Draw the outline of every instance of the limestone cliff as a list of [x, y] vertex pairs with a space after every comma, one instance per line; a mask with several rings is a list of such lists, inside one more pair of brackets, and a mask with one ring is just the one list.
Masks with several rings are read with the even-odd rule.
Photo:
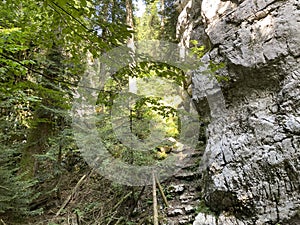
[[[226, 62], [226, 67], [220, 71], [220, 75], [230, 76], [230, 81], [220, 85], [225, 100], [226, 110], [219, 122], [210, 123], [207, 128], [207, 143], [200, 169], [202, 176], [200, 183], [202, 199], [212, 212], [208, 213], [200, 212], [195, 221], [194, 225], [233, 224], [300, 224], [300, 91], [300, 2], [296, 0], [234, 0], [230, 1], [212, 0], [192, 0], [182, 3], [177, 30], [181, 45], [189, 46], [190, 39], [197, 39], [210, 48], [210, 52], [205, 57], [213, 60]], [[193, 97], [201, 114], [208, 110], [203, 95], [199, 94], [198, 88], [202, 86], [199, 72], [196, 71], [193, 76], [194, 93]]]

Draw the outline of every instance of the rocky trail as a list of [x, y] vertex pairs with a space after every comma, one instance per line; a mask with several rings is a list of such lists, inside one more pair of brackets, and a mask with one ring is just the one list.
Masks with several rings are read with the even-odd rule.
[[169, 207], [163, 210], [166, 219], [167, 217], [166, 225], [188, 224], [192, 224], [195, 219], [201, 203], [200, 204], [199, 181], [200, 177], [199, 168], [199, 164], [201, 157], [203, 153], [200, 151], [194, 151], [189, 154], [190, 158], [184, 165], [180, 171], [168, 182], [168, 187], [166, 193], [168, 199]]

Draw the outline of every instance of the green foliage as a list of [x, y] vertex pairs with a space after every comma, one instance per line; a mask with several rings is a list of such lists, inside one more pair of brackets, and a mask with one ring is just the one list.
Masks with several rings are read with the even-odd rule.
[[0, 189], [0, 194], [1, 198], [0, 203], [0, 215], [2, 213], [9, 214], [13, 217], [28, 215], [32, 215], [42, 212], [40, 211], [30, 211], [30, 203], [37, 197], [37, 193], [34, 196], [32, 187], [34, 186], [35, 182], [23, 181], [23, 177], [20, 175], [16, 176], [15, 172], [14, 174], [11, 169], [4, 166], [0, 167], [0, 175], [1, 179], [0, 180], [1, 184]]
[[177, 112], [177, 110], [170, 106], [166, 105], [161, 101], [163, 99], [160, 97], [148, 97], [142, 96], [144, 97], [139, 98], [137, 102], [135, 103], [133, 111], [134, 112], [136, 116], [138, 116], [137, 114], [143, 110], [143, 108], [147, 106], [147, 107], [150, 111], [154, 112], [158, 115], [162, 116], [164, 118], [174, 116], [176, 116]]
[[[174, 66], [170, 65], [166, 63], [154, 62], [148, 61], [150, 60], [145, 59], [145, 61], [137, 63], [133, 68], [132, 68], [128, 66], [123, 68], [117, 72], [114, 76], [118, 81], [118, 85], [115, 84], [116, 86], [121, 85], [126, 85], [129, 77], [134, 77], [143, 78], [146, 80], [151, 80], [151, 78], [162, 78], [172, 82], [174, 81], [179, 86], [183, 85], [187, 77], [182, 70]], [[149, 87], [151, 91], [151, 85]], [[163, 96], [163, 91], [161, 96]], [[146, 89], [148, 88], [144, 88], [142, 89]]]
[[176, 8], [176, 2], [178, 1], [170, 0], [164, 0], [165, 9], [164, 12], [160, 11], [159, 13], [161, 17], [162, 13], [164, 16], [164, 21], [165, 23], [163, 28], [161, 28], [161, 33], [160, 38], [171, 42], [176, 42], [178, 41], [176, 35], [176, 29], [178, 20], [179, 12]]
[[205, 46], [198, 46], [198, 41], [196, 40], [191, 40], [190, 43], [194, 46], [190, 48], [190, 49], [192, 53], [192, 54], [197, 55], [195, 56], [199, 59], [201, 59], [207, 51], [205, 48]]
[[[76, 147], [70, 128], [69, 110], [72, 103], [72, 93], [83, 73], [87, 59], [92, 59], [89, 53], [95, 57], [105, 51], [126, 42], [127, 38], [131, 33], [123, 23], [126, 13], [124, 8], [113, 7], [112, 2], [116, 5], [124, 6], [124, 1], [108, 1], [101, 3], [91, 0], [49, 0], [45, 1], [21, 0], [6, 0], [0, 3], [0, 119], [1, 123], [0, 132], [1, 149], [0, 158], [0, 213], [18, 216], [34, 213], [29, 206], [39, 208], [39, 199], [52, 199], [51, 193], [59, 187], [60, 177], [66, 169], [73, 171], [74, 165], [79, 162], [72, 162], [74, 158], [78, 159]], [[103, 14], [105, 7], [108, 8], [106, 16]]]
[[222, 82], [223, 81], [227, 82], [231, 79], [227, 76], [221, 76], [217, 74], [217, 70], [218, 71], [226, 66], [226, 64], [224, 62], [218, 63], [217, 64], [212, 62], [213, 61], [210, 61], [208, 67], [209, 70], [208, 71], [215, 77], [218, 82]]
[[[146, 9], [144, 14], [140, 18], [136, 18], [136, 40], [165, 40], [173, 42], [176, 42], [176, 27], [178, 15], [177, 9], [176, 11], [175, 7], [175, 1], [171, 0], [164, 0], [164, 11], [162, 11], [161, 1], [156, 0], [154, 1], [146, 1]], [[161, 24], [162, 17], [164, 21], [164, 25]]]
[[[123, 123], [129, 123], [128, 127], [137, 140], [142, 142], [155, 133], [162, 134], [156, 139], [160, 140], [170, 137], [176, 138], [179, 133], [179, 120], [176, 107], [167, 102], [167, 98], [174, 99], [177, 95], [177, 89], [173, 86], [178, 83], [182, 85], [185, 78], [181, 70], [177, 68], [161, 63], [142, 62], [137, 64], [135, 68], [126, 67], [114, 74], [114, 79], [107, 82], [104, 88], [105, 92], [101, 92], [98, 96], [96, 111], [98, 114], [98, 121], [97, 125], [99, 134], [103, 139], [106, 148], [114, 157], [119, 158], [126, 162], [137, 165], [150, 165], [155, 164], [157, 159], [162, 159], [166, 157], [158, 157], [157, 152], [153, 143], [144, 142], [144, 147], [147, 151], [140, 151], [124, 145], [115, 137], [113, 127], [110, 121], [111, 112], [113, 103], [116, 107], [116, 101], [122, 103], [127, 101], [130, 96], [125, 96], [124, 100], [121, 95], [116, 94], [128, 89], [128, 77], [137, 77], [137, 82], [138, 94], [131, 96], [136, 101], [129, 107], [119, 107], [113, 110], [118, 110], [118, 122], [117, 127], [122, 127]], [[155, 124], [155, 132], [153, 129], [153, 124]], [[167, 82], [162, 82], [164, 78]], [[154, 82], [158, 82], [156, 86]], [[157, 145], [162, 144], [158, 142]]]
[[132, 119], [133, 125], [133, 132], [142, 140], [147, 138], [151, 134], [150, 127], [150, 123], [158, 124], [157, 128], [165, 135], [165, 138], [172, 137], [176, 137], [178, 134], [178, 130], [179, 128], [177, 111], [174, 107], [167, 105], [163, 102], [161, 98], [153, 97], [141, 97], [135, 104], [133, 108], [132, 116], [133, 120]]
[[[218, 75], [218, 71], [225, 67], [226, 65], [224, 62], [216, 63], [212, 61], [209, 61], [208, 67], [206, 71], [203, 73], [205, 74], [213, 76], [218, 82], [222, 82], [223, 81], [227, 82], [230, 80], [228, 76], [222, 76]], [[204, 46], [198, 46], [198, 41], [196, 40], [191, 40], [190, 43], [194, 46], [190, 48], [192, 54], [193, 54], [199, 59], [200, 59], [205, 55], [208, 50], [204, 48], [206, 47]]]
[[202, 199], [199, 203], [199, 204], [196, 210], [197, 213], [201, 213], [213, 215], [216, 215], [215, 212], [214, 212], [207, 206], [203, 200]]
[[126, 225], [134, 225], [135, 223], [136, 222], [132, 222], [128, 221], [127, 223], [126, 221]]
[[136, 35], [137, 40], [155, 40], [160, 38], [160, 19], [158, 13], [158, 1], [156, 0], [146, 6], [146, 10], [142, 17], [137, 19], [136, 24], [137, 22]]
[[[38, 194], [33, 192], [33, 187], [35, 183], [32, 179], [26, 179], [26, 172], [19, 170], [22, 151], [26, 141], [26, 129], [30, 126], [32, 115], [32, 107], [39, 103], [40, 99], [34, 94], [29, 81], [26, 79], [27, 71], [23, 65], [31, 66], [35, 63], [25, 56], [29, 48], [28, 33], [24, 32], [19, 28], [0, 28], [0, 63], [1, 67], [0, 74], [1, 78], [0, 89], [0, 105], [1, 109], [0, 116], [1, 125], [0, 130], [0, 143], [1, 148], [0, 161], [0, 180], [1, 185], [0, 192], [0, 213], [10, 214], [12, 218], [33, 213], [28, 205], [36, 198]], [[10, 56], [6, 58], [2, 57], [4, 54]], [[9, 59], [13, 57], [20, 61]]]
[[20, 151], [22, 143], [17, 139], [24, 140], [24, 131], [21, 125], [18, 129], [10, 122], [4, 119], [6, 117], [0, 117], [0, 145], [1, 149], [0, 160], [0, 205], [0, 215], [4, 213], [12, 217], [17, 218], [21, 216], [39, 213], [41, 211], [30, 211], [30, 204], [33, 200], [37, 198], [38, 193], [34, 193], [32, 188], [36, 182], [33, 180], [24, 180], [24, 173], [20, 173], [17, 166], [20, 159]]

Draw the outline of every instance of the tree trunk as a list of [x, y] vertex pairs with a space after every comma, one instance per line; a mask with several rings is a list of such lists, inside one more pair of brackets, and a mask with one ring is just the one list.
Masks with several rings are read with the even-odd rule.
[[161, 0], [161, 30], [164, 30], [165, 22], [165, 1], [163, 0]]
[[[133, 13], [132, 0], [126, 0], [126, 23], [130, 28], [130, 30], [133, 30], [134, 26], [133, 17]], [[128, 43], [127, 41], [129, 47], [134, 44], [133, 43], [134, 37], [132, 33], [130, 37], [129, 36]]]
[[[133, 30], [134, 26], [133, 17], [133, 13], [132, 0], [126, 0], [126, 23], [130, 28], [130, 30]], [[134, 77], [129, 77], [129, 92], [131, 92], [136, 94], [137, 93], [137, 89], [136, 78]], [[127, 42], [127, 46], [132, 49], [133, 52], [134, 50], [134, 37], [133, 33], [132, 33], [129, 38]], [[132, 66], [136, 66], [134, 65], [129, 65]]]

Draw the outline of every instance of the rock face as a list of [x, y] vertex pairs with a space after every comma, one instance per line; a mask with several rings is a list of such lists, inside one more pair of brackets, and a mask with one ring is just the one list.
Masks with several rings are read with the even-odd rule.
[[[190, 0], [183, 5], [183, 10], [179, 18], [178, 29], [178, 35], [181, 39], [181, 44], [188, 47], [190, 39], [197, 39], [211, 48], [206, 57], [212, 60], [226, 62], [226, 67], [218, 73], [230, 77], [230, 81], [222, 83], [221, 87], [227, 111], [207, 126], [207, 144], [200, 168], [202, 174], [201, 183], [201, 195], [207, 206], [211, 209], [212, 213], [199, 213], [194, 223], [195, 225], [230, 224], [300, 224], [300, 45], [300, 2], [296, 0], [234, 0], [230, 1], [212, 0]], [[194, 88], [193, 96], [200, 114], [207, 115], [208, 105], [198, 88], [203, 86], [200, 72], [196, 71], [193, 76]]]

